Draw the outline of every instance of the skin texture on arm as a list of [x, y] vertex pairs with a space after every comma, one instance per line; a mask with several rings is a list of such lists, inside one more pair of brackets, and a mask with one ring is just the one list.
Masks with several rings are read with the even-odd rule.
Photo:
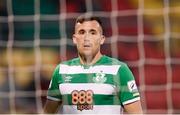
[[125, 113], [130, 114], [143, 114], [141, 103], [140, 101], [138, 101], [128, 104], [124, 105]]
[[58, 110], [62, 102], [60, 101], [56, 101], [48, 100], [47, 98], [47, 100], [44, 107], [44, 113], [47, 114], [57, 113]]

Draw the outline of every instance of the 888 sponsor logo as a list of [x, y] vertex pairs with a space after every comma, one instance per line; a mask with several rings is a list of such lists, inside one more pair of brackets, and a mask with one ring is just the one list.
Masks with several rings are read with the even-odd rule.
[[79, 90], [81, 91], [75, 90], [74, 91], [73, 90], [71, 94], [72, 98], [72, 103], [73, 105], [77, 105], [77, 109], [81, 111], [84, 110], [92, 110], [93, 108], [93, 91], [91, 90], [85, 90], [87, 91], [83, 90]]

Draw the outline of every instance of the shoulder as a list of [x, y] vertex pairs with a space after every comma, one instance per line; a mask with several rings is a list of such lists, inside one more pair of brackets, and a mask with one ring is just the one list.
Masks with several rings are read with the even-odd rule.
[[65, 65], [78, 65], [79, 63], [79, 58], [73, 58], [73, 59], [61, 62], [59, 65], [62, 65], [60, 64]]
[[62, 62], [57, 65], [54, 71], [55, 73], [59, 73], [60, 68], [65, 67], [63, 66], [67, 66], [78, 65], [79, 59], [80, 58], [73, 58], [73, 59], [65, 61]]
[[104, 56], [104, 61], [108, 64], [115, 65], [126, 66], [127, 64], [125, 62], [121, 61], [116, 58], [113, 58], [108, 56]]
[[62, 62], [57, 65], [56, 68], [58, 68], [62, 65], [69, 65], [67, 66], [74, 65], [78, 65], [79, 63], [79, 58], [73, 58], [73, 59], [65, 61]]
[[123, 74], [130, 71], [129, 67], [128, 67], [127, 63], [124, 62], [117, 59], [118, 58], [114, 58], [106, 56], [105, 55], [103, 62], [104, 60], [105, 65], [108, 65], [113, 66], [118, 68], [118, 70], [119, 74], [123, 73]]

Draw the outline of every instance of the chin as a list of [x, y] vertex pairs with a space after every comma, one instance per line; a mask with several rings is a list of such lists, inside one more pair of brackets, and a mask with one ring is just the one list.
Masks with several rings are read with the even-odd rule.
[[83, 56], [87, 57], [88, 56], [92, 56], [94, 54], [92, 52], [88, 51], [84, 52], [79, 53]]

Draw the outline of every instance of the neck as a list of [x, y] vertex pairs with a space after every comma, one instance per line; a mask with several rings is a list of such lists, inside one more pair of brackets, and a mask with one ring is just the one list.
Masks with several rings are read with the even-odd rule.
[[84, 56], [79, 54], [80, 62], [81, 64], [86, 65], [92, 65], [96, 63], [102, 56], [102, 54], [100, 52], [94, 56], [93, 55], [91, 56]]

